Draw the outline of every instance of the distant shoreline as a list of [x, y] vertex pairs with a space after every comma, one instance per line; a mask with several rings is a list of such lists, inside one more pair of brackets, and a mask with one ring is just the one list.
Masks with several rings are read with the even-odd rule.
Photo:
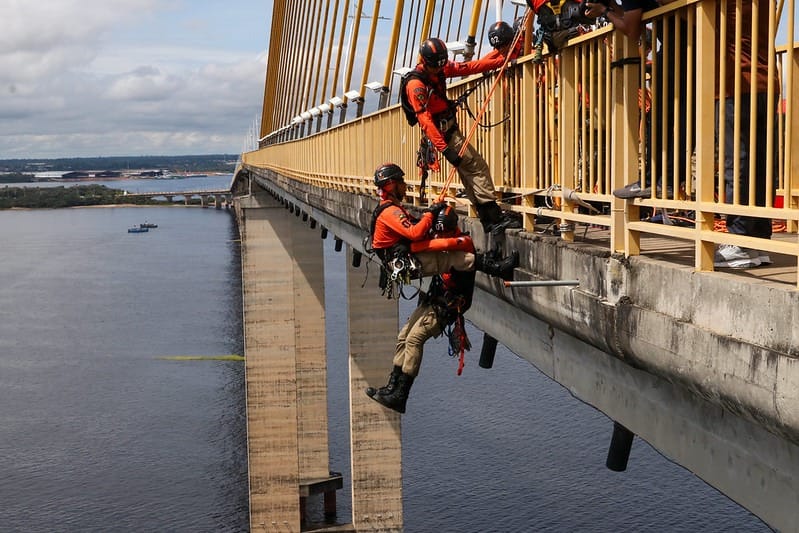
[[190, 208], [203, 208], [208, 209], [212, 207], [195, 204], [191, 204], [187, 205], [183, 203], [176, 203], [170, 204], [109, 204], [95, 205], [75, 206], [53, 207], [20, 207], [0, 208], [0, 211], [13, 211], [18, 210], [22, 211], [37, 210], [75, 209], [85, 209], [108, 208], [122, 207], [127, 208], [152, 208], [165, 207], [169, 208], [173, 207]]

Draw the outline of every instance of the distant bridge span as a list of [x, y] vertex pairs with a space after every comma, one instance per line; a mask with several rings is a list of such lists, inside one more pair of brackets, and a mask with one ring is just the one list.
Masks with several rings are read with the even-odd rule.
[[232, 200], [232, 194], [230, 189], [221, 189], [207, 190], [182, 191], [164, 191], [131, 193], [126, 191], [125, 197], [140, 197], [145, 198], [166, 197], [171, 203], [175, 197], [183, 197], [186, 204], [193, 198], [199, 197], [202, 206], [209, 205], [208, 200], [213, 197], [213, 202], [216, 208], [220, 209], [223, 204], [230, 207]]

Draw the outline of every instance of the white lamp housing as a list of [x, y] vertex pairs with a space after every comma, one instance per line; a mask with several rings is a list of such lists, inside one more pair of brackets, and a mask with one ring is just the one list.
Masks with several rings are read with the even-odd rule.
[[357, 101], [361, 99], [361, 95], [358, 91], [353, 89], [344, 93], [344, 96], [349, 100], [353, 101]]
[[383, 83], [378, 81], [374, 81], [366, 84], [365, 87], [375, 92], [380, 92], [386, 89], [387, 89], [383, 84]]

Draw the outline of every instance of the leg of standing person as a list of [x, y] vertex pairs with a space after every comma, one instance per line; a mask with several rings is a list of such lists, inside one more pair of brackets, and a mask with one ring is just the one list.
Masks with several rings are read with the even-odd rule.
[[[724, 167], [725, 203], [735, 202], [734, 191], [736, 180], [739, 187], [738, 204], [748, 205], [750, 179], [749, 166], [751, 157], [755, 157], [755, 205], [764, 206], [766, 198], [766, 175], [769, 163], [775, 168], [776, 154], [767, 155], [766, 150], [767, 131], [765, 122], [767, 115], [767, 94], [761, 93], [756, 96], [756, 113], [751, 113], [749, 94], [742, 95], [739, 107], [739, 121], [738, 158], [739, 174], [737, 181], [734, 173], [735, 155], [735, 98], [726, 98], [723, 104], [725, 108], [725, 154]], [[750, 268], [771, 263], [770, 257], [766, 254], [732, 245], [721, 245], [716, 253], [715, 267]], [[771, 219], [739, 215], [727, 215], [726, 224], [728, 233], [770, 239], [772, 232]], [[755, 154], [750, 153], [749, 134], [751, 120], [757, 120]]]
[[500, 236], [505, 229], [521, 227], [520, 222], [504, 213], [496, 201], [496, 192], [489, 167], [482, 155], [470, 144], [466, 144], [466, 140], [460, 130], [456, 128], [448, 136], [448, 146], [459, 153], [465, 143], [466, 147], [461, 155], [462, 160], [457, 169], [460, 179], [464, 186], [467, 197], [475, 208], [485, 231], [491, 233], [495, 236]]
[[[687, 98], [688, 98], [686, 69], [688, 58], [688, 35], [689, 27], [685, 21], [679, 21], [679, 40], [676, 29], [677, 25], [672, 18], [654, 23], [659, 42], [652, 69], [654, 84], [650, 86], [652, 94], [653, 108], [644, 115], [645, 127], [645, 139], [642, 157], [644, 161], [645, 174], [644, 183], [638, 180], [613, 191], [614, 196], [624, 199], [650, 197], [652, 182], [656, 185], [655, 196], [662, 196], [663, 184], [666, 183], [666, 198], [673, 198], [673, 183], [676, 174], [678, 187], [684, 187], [687, 167]], [[681, 68], [677, 69], [677, 57], [679, 57]], [[675, 123], [678, 129], [676, 135], [673, 130]], [[675, 168], [675, 154], [678, 162]], [[675, 91], [675, 79], [677, 84]]]

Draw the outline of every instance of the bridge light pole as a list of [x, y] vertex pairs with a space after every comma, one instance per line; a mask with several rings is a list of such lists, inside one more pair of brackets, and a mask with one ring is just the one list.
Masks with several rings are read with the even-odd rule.
[[300, 115], [302, 120], [301, 131], [301, 137], [305, 137], [307, 133], [310, 133], [310, 123], [308, 128], [306, 132], [306, 125], [312, 118], [312, 114], [308, 111], [303, 111]]
[[[321, 118], [322, 112], [318, 106], [310, 109], [308, 111], [312, 117], [316, 121], [316, 125], [315, 132], [318, 132], [320, 130], [321, 122]], [[312, 123], [309, 129], [309, 133], [314, 132], [313, 124]]]
[[[458, 55], [464, 56], [464, 60], [468, 60], [467, 53], [468, 47], [466, 43], [462, 41], [453, 41], [445, 43], [447, 50], [453, 54], [453, 60]], [[473, 48], [471, 53], [473, 56]]]
[[[400, 79], [413, 70], [413, 68], [407, 67], [402, 67], [392, 71], [393, 74], [398, 76], [401, 78]], [[388, 95], [386, 95], [386, 98], [388, 98]]]
[[301, 116], [297, 115], [292, 119], [291, 123], [292, 129], [290, 139], [295, 139], [299, 137], [298, 133], [303, 120]]
[[328, 121], [332, 115], [332, 106], [328, 103], [322, 103], [316, 108], [320, 111], [320, 115], [318, 119], [317, 126], [317, 131], [321, 131], [322, 127], [322, 116], [328, 116]]
[[[329, 102], [334, 108], [341, 108], [340, 123], [344, 122], [346, 110], [346, 104], [342, 97], [335, 96], [330, 99]], [[332, 110], [331, 115], [328, 122], [328, 127], [332, 126]]]
[[[344, 93], [344, 97], [349, 101], [353, 102], [357, 105], [356, 112], [356, 117], [361, 117], [363, 109], [363, 104], [364, 100], [359, 91], [353, 89]], [[345, 122], [345, 113], [343, 109], [342, 113], [341, 122]], [[343, 108], [347, 106], [343, 106]]]
[[387, 106], [389, 97], [389, 88], [381, 82], [377, 81], [373, 81], [366, 84], [365, 87], [380, 95], [378, 103], [378, 109], [381, 109]]

